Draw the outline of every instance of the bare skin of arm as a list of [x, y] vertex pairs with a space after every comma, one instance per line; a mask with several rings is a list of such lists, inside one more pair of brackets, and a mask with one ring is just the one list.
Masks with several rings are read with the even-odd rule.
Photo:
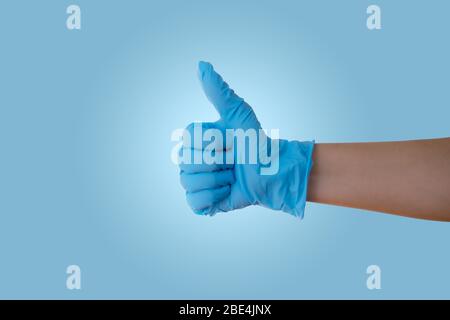
[[395, 142], [354, 143], [332, 143], [316, 144], [313, 155], [314, 164], [310, 175], [308, 187], [308, 201], [369, 210], [416, 218], [443, 221], [450, 221], [450, 138], [422, 140]]

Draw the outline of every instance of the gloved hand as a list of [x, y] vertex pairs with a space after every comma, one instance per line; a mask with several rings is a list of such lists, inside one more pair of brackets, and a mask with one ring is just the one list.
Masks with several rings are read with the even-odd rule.
[[[265, 143], [258, 146], [271, 154], [272, 161], [277, 161], [276, 165], [278, 170], [273, 174], [261, 174], [265, 164], [258, 159], [255, 164], [239, 164], [235, 144], [230, 150], [228, 141], [219, 143], [224, 147], [217, 152], [223, 151], [223, 158], [229, 151], [233, 153], [234, 164], [224, 163], [209, 164], [205, 163], [196, 164], [180, 163], [180, 181], [186, 192], [187, 201], [194, 212], [200, 215], [213, 215], [218, 212], [225, 212], [251, 205], [259, 205], [276, 210], [282, 210], [302, 219], [306, 200], [308, 179], [312, 164], [312, 153], [315, 142], [304, 142], [281, 140], [269, 140]], [[199, 62], [199, 77], [203, 90], [220, 115], [220, 120], [213, 123], [201, 123], [203, 130], [213, 128], [223, 132], [226, 138], [226, 129], [251, 129], [258, 130], [262, 128], [251, 107], [231, 89], [218, 73], [216, 73], [211, 64], [206, 62]], [[187, 126], [187, 131], [194, 135], [195, 123]], [[193, 153], [203, 151], [192, 148]], [[181, 148], [180, 155], [187, 151]], [[277, 144], [278, 148], [273, 148], [273, 143]], [[278, 152], [278, 157], [273, 156]]]

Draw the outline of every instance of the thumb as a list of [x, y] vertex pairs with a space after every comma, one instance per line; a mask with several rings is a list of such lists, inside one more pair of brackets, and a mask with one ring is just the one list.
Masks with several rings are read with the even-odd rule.
[[261, 127], [251, 107], [242, 98], [237, 95], [214, 69], [212, 65], [208, 62], [200, 61], [198, 69], [198, 75], [204, 92], [208, 99], [214, 106], [222, 119], [229, 125], [235, 128], [241, 128], [245, 129], [252, 128], [259, 128]]

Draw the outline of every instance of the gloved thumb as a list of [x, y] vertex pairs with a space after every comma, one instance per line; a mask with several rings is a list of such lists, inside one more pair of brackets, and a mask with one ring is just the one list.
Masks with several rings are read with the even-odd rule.
[[208, 99], [214, 106], [218, 112], [221, 118], [227, 124], [235, 128], [242, 128], [244, 129], [253, 128], [257, 129], [261, 127], [252, 109], [244, 100], [235, 93], [223, 79], [214, 69], [212, 65], [208, 62], [200, 61], [198, 69], [198, 75], [204, 92]]

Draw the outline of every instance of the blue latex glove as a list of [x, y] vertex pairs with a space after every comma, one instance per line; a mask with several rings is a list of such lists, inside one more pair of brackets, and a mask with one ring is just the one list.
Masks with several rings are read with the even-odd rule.
[[[218, 212], [225, 212], [251, 205], [259, 205], [276, 210], [281, 210], [301, 218], [303, 217], [306, 200], [308, 179], [312, 164], [312, 153], [315, 142], [305, 142], [278, 140], [279, 146], [279, 152], [278, 173], [270, 175], [261, 175], [261, 168], [265, 167], [259, 161], [255, 164], [205, 164], [180, 164], [180, 175], [181, 183], [186, 191], [187, 202], [195, 213], [202, 215], [213, 215]], [[261, 129], [261, 125], [252, 109], [241, 97], [237, 96], [219, 74], [215, 72], [211, 64], [206, 62], [199, 62], [199, 78], [203, 89], [209, 101], [214, 105], [220, 116], [220, 120], [213, 123], [201, 123], [203, 128], [215, 128], [223, 132], [227, 129]], [[186, 128], [193, 134], [194, 123]], [[223, 152], [234, 152], [234, 159], [236, 159], [236, 153], [234, 149], [228, 150]], [[270, 142], [265, 146], [270, 149]], [[223, 149], [227, 149], [223, 141]], [[191, 150], [195, 152], [201, 150]]]

